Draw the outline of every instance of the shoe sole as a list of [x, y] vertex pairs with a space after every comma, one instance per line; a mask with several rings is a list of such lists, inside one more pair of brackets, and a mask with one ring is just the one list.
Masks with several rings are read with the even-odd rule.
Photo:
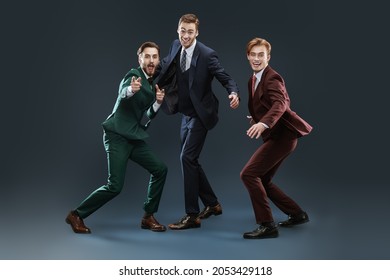
[[219, 213], [214, 213], [210, 214], [207, 216], [198, 217], [201, 219], [206, 219], [213, 215], [216, 216], [218, 216], [222, 214], [222, 212], [217, 212]]
[[201, 226], [201, 224], [196, 224], [198, 225], [193, 225], [186, 227], [178, 228], [174, 228], [167, 226], [172, 230], [184, 230], [194, 228], [200, 228]]
[[160, 230], [151, 229], [150, 227], [144, 226], [141, 225], [141, 228], [144, 229], [150, 230], [154, 232], [163, 232], [167, 230], [165, 229], [158, 229]]
[[279, 222], [279, 226], [282, 227], [292, 227], [296, 225], [300, 225], [308, 222], [311, 220], [305, 220], [303, 221], [291, 224], [280, 224]]
[[280, 235], [278, 233], [274, 234], [265, 236], [257, 237], [247, 237], [243, 236], [244, 239], [265, 239], [272, 238], [276, 238]]

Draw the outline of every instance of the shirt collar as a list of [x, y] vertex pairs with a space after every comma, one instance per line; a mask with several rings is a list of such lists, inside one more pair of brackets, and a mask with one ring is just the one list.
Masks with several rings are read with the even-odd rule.
[[147, 79], [151, 78], [152, 76], [147, 75], [143, 68], [141, 68], [141, 69], [143, 73]]
[[257, 81], [261, 81], [261, 78], [263, 73], [265, 69], [264, 67], [262, 70], [255, 74], [254, 74], [256, 77]]
[[[197, 42], [197, 40], [195, 39], [192, 45], [186, 49], [185, 49], [187, 54], [187, 56], [192, 56], [193, 53]], [[182, 55], [182, 53], [184, 49], [184, 48], [182, 48], [181, 53]]]

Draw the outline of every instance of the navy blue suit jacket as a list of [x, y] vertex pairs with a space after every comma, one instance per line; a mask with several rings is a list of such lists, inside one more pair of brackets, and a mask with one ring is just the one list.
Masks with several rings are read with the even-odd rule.
[[[189, 89], [190, 97], [197, 114], [205, 127], [210, 130], [218, 123], [218, 100], [212, 90], [212, 82], [215, 77], [227, 91], [228, 93], [235, 92], [238, 94], [239, 90], [236, 83], [225, 71], [219, 62], [217, 52], [198, 41], [197, 41], [192, 58], [189, 70]], [[156, 81], [160, 88], [165, 88], [165, 98], [162, 107], [163, 111], [169, 114], [173, 114], [177, 112], [177, 108], [178, 98], [175, 73], [177, 68], [175, 59], [178, 53], [181, 49], [181, 44], [177, 38], [172, 44], [169, 53], [165, 58], [161, 60], [156, 73], [157, 76]]]

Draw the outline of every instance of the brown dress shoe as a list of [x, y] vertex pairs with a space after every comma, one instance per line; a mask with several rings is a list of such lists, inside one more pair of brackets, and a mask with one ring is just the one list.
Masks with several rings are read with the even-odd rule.
[[218, 203], [217, 205], [212, 207], [210, 206], [208, 206], [203, 209], [198, 216], [198, 218], [202, 219], [206, 219], [212, 215], [213, 215], [217, 216], [222, 214], [222, 208], [220, 204]]
[[177, 223], [169, 224], [168, 227], [173, 230], [181, 230], [193, 228], [199, 228], [201, 225], [200, 219], [196, 216], [198, 215], [186, 215], [178, 222]]
[[302, 224], [310, 221], [307, 213], [305, 212], [300, 213], [302, 214], [294, 215], [290, 215], [288, 216], [288, 220], [280, 222], [279, 221], [279, 226], [284, 227], [290, 227], [296, 225]]
[[87, 234], [91, 233], [91, 230], [87, 227], [85, 225], [82, 218], [74, 211], [70, 211], [68, 215], [65, 220], [66, 222], [66, 223], [70, 224], [72, 228], [75, 233], [80, 233]]
[[144, 229], [149, 229], [149, 230], [157, 232], [161, 232], [166, 231], [166, 227], [165, 226], [160, 224], [154, 217], [155, 216], [152, 215], [144, 217], [143, 218], [141, 222], [141, 228]]

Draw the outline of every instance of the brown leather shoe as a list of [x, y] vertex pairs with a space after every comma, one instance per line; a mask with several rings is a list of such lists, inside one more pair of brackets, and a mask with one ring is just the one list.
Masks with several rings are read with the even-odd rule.
[[165, 226], [160, 224], [154, 217], [153, 215], [149, 215], [151, 216], [144, 217], [141, 222], [141, 228], [144, 229], [148, 229], [152, 231], [159, 232], [167, 231]]
[[200, 219], [195, 215], [186, 215], [178, 222], [177, 223], [169, 224], [168, 227], [173, 230], [181, 230], [193, 228], [199, 228], [201, 225]]
[[208, 206], [203, 209], [198, 216], [198, 218], [202, 219], [206, 219], [212, 215], [213, 215], [217, 216], [222, 214], [222, 208], [220, 204], [218, 203], [217, 205], [212, 207]]
[[68, 215], [65, 220], [66, 222], [66, 223], [70, 224], [72, 228], [75, 233], [80, 233], [87, 234], [91, 233], [91, 230], [87, 227], [85, 225], [82, 218], [74, 211], [70, 211]]

